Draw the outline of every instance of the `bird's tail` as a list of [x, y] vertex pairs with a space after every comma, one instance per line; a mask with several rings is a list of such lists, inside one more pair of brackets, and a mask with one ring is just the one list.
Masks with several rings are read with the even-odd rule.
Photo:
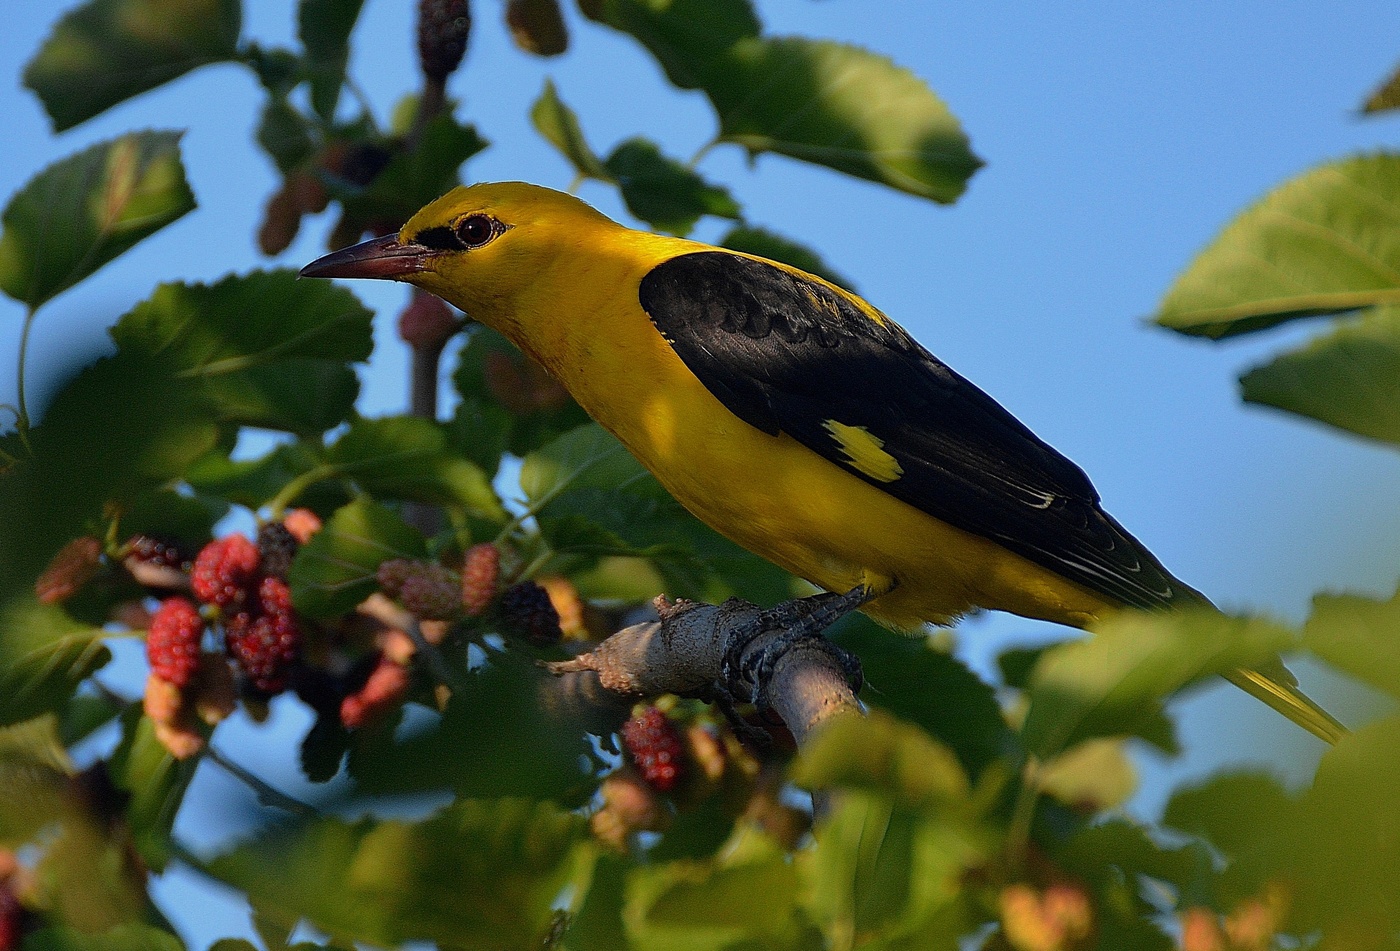
[[1295, 679], [1278, 660], [1260, 669], [1239, 668], [1224, 674], [1225, 679], [1269, 706], [1293, 722], [1330, 744], [1335, 744], [1349, 732], [1344, 726], [1298, 688]]

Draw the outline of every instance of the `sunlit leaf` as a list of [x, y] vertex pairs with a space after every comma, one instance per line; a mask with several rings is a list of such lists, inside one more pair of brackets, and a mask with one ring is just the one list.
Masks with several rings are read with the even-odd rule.
[[24, 83], [40, 97], [58, 132], [84, 121], [118, 103], [152, 89], [198, 67], [236, 58], [241, 18], [240, 0], [92, 0], [65, 15], [24, 72]]
[[101, 934], [93, 934], [66, 927], [46, 927], [26, 937], [23, 946], [24, 951], [184, 951], [185, 946], [177, 936], [166, 930], [142, 924], [123, 924]]
[[111, 652], [102, 642], [102, 630], [94, 629], [85, 632], [66, 636], [0, 666], [0, 726], [18, 723], [43, 713], [59, 709], [73, 694], [79, 684], [111, 659]]
[[339, 943], [363, 942], [390, 947], [411, 940], [433, 941], [464, 951], [509, 951], [540, 948], [553, 917], [553, 902], [569, 876], [580, 818], [547, 803], [507, 800], [463, 800], [423, 822], [319, 820], [269, 833], [210, 863], [214, 874], [248, 893], [254, 906], [270, 918], [292, 924], [304, 917]]
[[375, 496], [405, 499], [448, 505], [459, 505], [487, 517], [504, 518], [504, 512], [484, 472], [474, 464], [449, 451], [443, 429], [432, 421], [416, 417], [398, 416], [376, 419], [357, 419], [327, 451], [326, 464], [334, 468], [340, 477], [349, 479]]
[[609, 181], [612, 175], [604, 166], [602, 160], [594, 153], [585, 140], [576, 115], [559, 97], [552, 79], [546, 79], [543, 90], [531, 109], [530, 116], [535, 128], [571, 163], [578, 174]]
[[799, 786], [816, 791], [839, 787], [871, 790], [917, 806], [932, 803], [944, 803], [967, 799], [969, 788], [967, 776], [951, 751], [919, 728], [880, 712], [872, 712], [869, 717], [845, 716], [831, 718], [811, 738], [792, 767], [791, 778]]
[[657, 229], [679, 235], [688, 234], [700, 217], [707, 215], [733, 219], [740, 217], [741, 209], [725, 188], [711, 184], [682, 163], [663, 155], [654, 143], [644, 138], [634, 138], [621, 143], [604, 162], [610, 178], [616, 182], [631, 214]]
[[602, 5], [605, 22], [634, 36], [659, 60], [673, 84], [704, 91], [720, 118], [720, 140], [741, 145], [753, 153], [774, 151], [942, 202], [954, 202], [980, 164], [956, 119], [922, 80], [883, 57], [860, 48], [830, 41], [763, 37], [750, 5], [744, 0], [666, 0], [608, 0]]
[[1400, 444], [1400, 306], [1389, 305], [1368, 310], [1355, 319], [1342, 319], [1330, 332], [1320, 335], [1302, 347], [1247, 372], [1240, 378], [1245, 401], [1280, 408], [1357, 434]]
[[1299, 317], [1335, 313], [1400, 301], [1400, 155], [1380, 153], [1327, 163], [1281, 185], [1235, 218], [1178, 278], [1160, 305], [1156, 322], [1184, 333], [1218, 337], [1257, 330]]
[[165, 284], [120, 320], [111, 333], [121, 350], [159, 356], [182, 379], [195, 381], [206, 390], [209, 402], [225, 421], [315, 435], [346, 418], [358, 393], [358, 380], [348, 363], [366, 360], [372, 350], [371, 314], [349, 291], [326, 282], [298, 281], [293, 271], [280, 270], [228, 277], [213, 285]]
[[298, 34], [306, 50], [306, 68], [310, 84], [312, 106], [323, 119], [329, 120], [334, 117], [349, 56], [349, 39], [364, 0], [300, 0], [298, 11]]
[[288, 572], [288, 580], [297, 610], [311, 617], [324, 618], [334, 617], [352, 609], [377, 589], [376, 573], [380, 563], [391, 558], [421, 558], [427, 554], [423, 536], [387, 508], [363, 496], [339, 509], [309, 541], [299, 549]]
[[1161, 710], [1164, 700], [1187, 685], [1209, 675], [1259, 663], [1293, 646], [1293, 634], [1283, 627], [1259, 618], [1235, 618], [1205, 611], [1170, 614], [1123, 613], [1102, 625], [1091, 637], [1055, 647], [1044, 655], [1034, 673], [1028, 691], [1030, 703], [1021, 735], [1028, 749], [1045, 759], [1084, 739], [1099, 736], [1140, 736], [1163, 745]]
[[185, 178], [178, 148], [180, 133], [148, 131], [128, 134], [107, 143], [95, 145], [42, 171], [11, 199], [3, 214], [4, 231], [0, 236], [0, 289], [33, 309], [77, 283], [143, 239], [150, 236], [196, 207]]

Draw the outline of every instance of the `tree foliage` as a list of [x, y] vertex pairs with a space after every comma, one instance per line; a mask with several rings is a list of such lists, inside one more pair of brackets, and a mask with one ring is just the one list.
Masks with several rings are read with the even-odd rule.
[[[1177, 751], [1169, 701], [1205, 678], [1281, 653], [1303, 653], [1400, 701], [1396, 602], [1323, 595], [1300, 630], [1261, 617], [1123, 615], [1087, 639], [1005, 654], [1000, 681], [987, 683], [932, 640], [901, 638], [854, 618], [832, 635], [864, 660], [870, 717], [837, 722], [794, 755], [778, 725], [742, 710], [772, 734], [767, 744], [697, 699], [653, 698], [647, 733], [560, 705], [535, 659], [562, 656], [610, 633], [657, 594], [778, 601], [801, 585], [698, 524], [551, 380], [494, 334], [416, 300], [437, 322], [411, 343], [432, 353], [460, 331], [453, 415], [360, 416], [356, 367], [370, 355], [370, 313], [350, 292], [269, 269], [202, 285], [162, 283], [111, 328], [116, 352], [81, 371], [40, 415], [25, 405], [22, 352], [16, 426], [0, 442], [0, 950], [181, 948], [149, 890], [150, 874], [179, 861], [248, 895], [266, 948], [430, 943], [445, 949], [1111, 948], [1400, 947], [1399, 722], [1392, 713], [1341, 741], [1299, 792], [1256, 774], [1226, 773], [1175, 793], [1159, 825], [1140, 824], [1119, 810], [1132, 788], [1129, 743]], [[63, 18], [23, 73], [60, 132], [209, 63], [238, 63], [267, 94], [257, 140], [283, 176], [258, 237], [269, 255], [287, 247], [307, 214], [337, 205], [332, 247], [390, 229], [453, 183], [487, 142], [443, 94], [471, 21], [465, 0], [423, 0], [424, 83], [388, 127], [345, 103], [358, 0], [300, 0], [298, 49], [266, 48], [242, 36], [239, 0], [88, 0]], [[919, 78], [877, 54], [830, 40], [767, 36], [749, 0], [579, 0], [581, 35], [571, 39], [555, 0], [509, 0], [506, 20], [522, 49], [546, 56], [605, 28], [633, 37], [678, 88], [700, 90], [714, 109], [718, 145], [773, 152], [940, 202], [955, 201], [980, 163], [952, 112]], [[1219, 339], [1314, 314], [1337, 318], [1330, 331], [1243, 378], [1244, 396], [1375, 439], [1397, 442], [1397, 155], [1342, 159], [1285, 184], [1238, 217], [1186, 270], [1161, 304], [1162, 325]], [[0, 289], [27, 306], [25, 342], [43, 305], [195, 207], [174, 131], [136, 131], [52, 165], [8, 200], [0, 236]], [[749, 220], [729, 189], [640, 135], [600, 157], [552, 81], [530, 111], [534, 125], [581, 177], [612, 183], [639, 222], [681, 235], [706, 216], [735, 221], [725, 244], [836, 277], [812, 251]], [[298, 803], [237, 766], [210, 744], [229, 713], [287, 720], [282, 691], [311, 716], [297, 753], [320, 798]], [[254, 833], [215, 855], [195, 854], [172, 831], [195, 770], [205, 762], [252, 785], [264, 806]], [[174, 596], [202, 602], [198, 671], [182, 684], [153, 674], [144, 687], [104, 675], [117, 643], [147, 637]], [[81, 771], [72, 751], [101, 732], [114, 739]], [[237, 450], [250, 427], [281, 435], [257, 455]], [[415, 819], [367, 804], [447, 803]], [[259, 526], [250, 564], [232, 539], [238, 524]], [[328, 941], [287, 944], [303, 922]], [[1366, 106], [1392, 109], [1393, 78]], [[798, 789], [827, 803], [815, 820]]]

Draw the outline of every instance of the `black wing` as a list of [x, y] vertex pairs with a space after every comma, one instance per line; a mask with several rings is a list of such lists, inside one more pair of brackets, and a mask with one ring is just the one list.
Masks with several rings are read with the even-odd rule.
[[[828, 286], [772, 264], [718, 250], [681, 255], [657, 266], [640, 282], [640, 305], [690, 370], [735, 416], [772, 435], [782, 431], [832, 462], [929, 515], [998, 544], [1062, 576], [1124, 604], [1151, 608], [1200, 597], [1175, 579], [1099, 505], [1098, 495], [1083, 471], [1036, 436], [985, 393], [941, 362], [893, 322], [879, 319]], [[861, 428], [880, 440], [902, 470], [897, 478], [875, 478], [854, 465], [827, 423]]]

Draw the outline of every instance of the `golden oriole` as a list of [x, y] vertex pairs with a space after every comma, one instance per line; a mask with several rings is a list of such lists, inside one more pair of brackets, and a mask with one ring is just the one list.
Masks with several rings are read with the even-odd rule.
[[[503, 334], [555, 376], [591, 416], [620, 440], [689, 511], [731, 540], [830, 592], [868, 591], [867, 614], [897, 627], [947, 623], [978, 606], [1082, 627], [1118, 607], [1161, 608], [1208, 601], [1175, 578], [1104, 510], [1086, 474], [870, 304], [814, 275], [760, 257], [622, 227], [573, 196], [522, 182], [460, 187], [421, 209], [399, 232], [324, 256], [302, 270], [302, 276], [393, 279], [430, 291]], [[1344, 730], [1301, 693], [1280, 663], [1265, 672], [1237, 670], [1228, 678], [1325, 740], [1335, 741]]]

